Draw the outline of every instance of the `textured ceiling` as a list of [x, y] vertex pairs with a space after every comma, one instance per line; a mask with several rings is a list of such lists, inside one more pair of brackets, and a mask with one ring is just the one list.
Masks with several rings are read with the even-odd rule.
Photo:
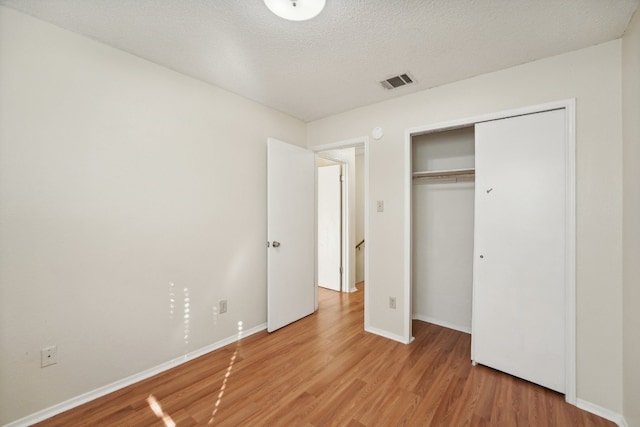
[[[394, 97], [619, 38], [623, 33], [640, 0], [327, 0], [327, 7], [317, 18], [303, 22], [289, 22], [272, 15], [261, 0], [0, 0], [0, 3], [188, 75], [216, 85], [306, 121], [312, 120]], [[392, 91], [383, 90], [377, 81], [407, 71], [417, 80], [417, 84]]]

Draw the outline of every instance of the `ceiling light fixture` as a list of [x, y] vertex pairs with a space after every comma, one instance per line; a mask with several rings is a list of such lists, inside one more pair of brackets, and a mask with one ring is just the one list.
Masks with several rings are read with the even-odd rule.
[[276, 15], [282, 18], [293, 21], [303, 21], [311, 19], [317, 16], [325, 7], [326, 0], [264, 0], [265, 5]]

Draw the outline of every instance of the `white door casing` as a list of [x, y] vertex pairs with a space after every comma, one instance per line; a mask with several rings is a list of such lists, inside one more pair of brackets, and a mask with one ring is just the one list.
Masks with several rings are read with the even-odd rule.
[[315, 157], [313, 152], [300, 147], [269, 138], [267, 142], [267, 237], [268, 241], [267, 258], [267, 330], [271, 332], [313, 313], [315, 305]]
[[476, 124], [476, 174], [472, 356], [474, 361], [558, 391], [565, 393], [565, 243], [566, 175], [566, 110], [560, 109]]
[[318, 196], [318, 286], [337, 291], [341, 291], [341, 250], [342, 244], [341, 221], [342, 214], [341, 173], [342, 165], [325, 166], [318, 168], [317, 182]]

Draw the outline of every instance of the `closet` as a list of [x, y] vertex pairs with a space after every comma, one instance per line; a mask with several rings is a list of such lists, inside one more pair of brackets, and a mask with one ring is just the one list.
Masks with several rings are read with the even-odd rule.
[[473, 254], [474, 188], [474, 127], [469, 127], [414, 136], [412, 145], [413, 247], [413, 261], [412, 265], [413, 285], [412, 294], [413, 318], [466, 332], [471, 332]]
[[465, 127], [412, 136], [412, 292], [413, 318], [472, 333], [472, 362], [485, 365], [560, 392], [566, 392], [566, 314], [565, 297], [567, 278], [568, 177], [567, 164], [567, 111], [562, 108], [481, 122]]

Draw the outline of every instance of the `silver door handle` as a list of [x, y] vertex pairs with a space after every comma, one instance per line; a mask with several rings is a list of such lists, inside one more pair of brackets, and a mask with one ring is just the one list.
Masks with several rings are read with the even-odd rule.
[[277, 248], [278, 247], [280, 246], [280, 243], [277, 241], [273, 241], [272, 246]]

